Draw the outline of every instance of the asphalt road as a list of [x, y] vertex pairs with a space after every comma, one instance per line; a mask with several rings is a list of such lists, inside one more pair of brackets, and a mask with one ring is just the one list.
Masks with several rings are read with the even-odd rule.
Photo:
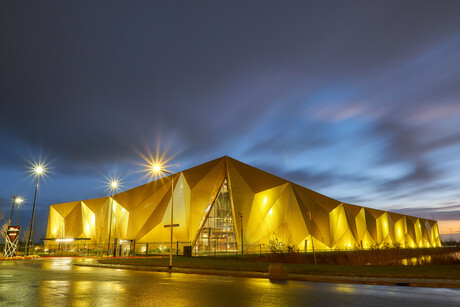
[[460, 289], [404, 287], [304, 282], [297, 281], [279, 282], [271, 282], [265, 279], [214, 276], [174, 273], [145, 272], [128, 270], [73, 266], [72, 262], [83, 261], [78, 258], [48, 258], [42, 259], [0, 262], [0, 306], [214, 306], [418, 306], [460, 306]]

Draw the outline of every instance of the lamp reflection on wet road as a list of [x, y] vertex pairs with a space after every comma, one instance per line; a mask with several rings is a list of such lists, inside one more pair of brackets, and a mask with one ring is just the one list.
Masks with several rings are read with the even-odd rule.
[[204, 305], [215, 306], [298, 306], [311, 305], [316, 306], [329, 305], [354, 306], [352, 305], [383, 306], [390, 304], [428, 306], [460, 306], [460, 289], [413, 288], [409, 287], [380, 286], [349, 284], [320, 283], [292, 281], [284, 282], [272, 282], [265, 279], [228, 277], [174, 273], [147, 272], [89, 267], [72, 266], [73, 262], [92, 261], [92, 259], [72, 258], [49, 258], [43, 259], [2, 262], [0, 266], [0, 305], [22, 306], [34, 306], [38, 305], [55, 306], [71, 305], [76, 306], [200, 306]]

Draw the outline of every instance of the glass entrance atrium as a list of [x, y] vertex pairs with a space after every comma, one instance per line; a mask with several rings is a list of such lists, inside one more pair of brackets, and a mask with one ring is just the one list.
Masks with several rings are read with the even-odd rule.
[[237, 245], [235, 235], [232, 210], [229, 196], [227, 180], [224, 181], [214, 202], [214, 203], [207, 208], [205, 214], [207, 214], [199, 235], [195, 243], [194, 248], [195, 252], [213, 252], [218, 253], [233, 252], [237, 252]]

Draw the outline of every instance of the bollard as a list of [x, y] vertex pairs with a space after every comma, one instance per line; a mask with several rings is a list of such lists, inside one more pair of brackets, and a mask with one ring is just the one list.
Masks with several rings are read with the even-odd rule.
[[287, 278], [287, 271], [286, 267], [282, 264], [271, 264], [269, 267], [269, 279], [272, 280], [286, 280]]

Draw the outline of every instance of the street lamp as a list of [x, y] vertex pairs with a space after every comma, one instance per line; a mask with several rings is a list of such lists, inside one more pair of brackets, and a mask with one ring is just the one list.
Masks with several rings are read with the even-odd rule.
[[243, 217], [242, 213], [238, 212], [238, 214], [241, 220], [241, 227], [240, 225], [241, 229], [240, 227], [241, 231], [241, 252], [243, 255]]
[[39, 163], [40, 164], [35, 164], [32, 171], [33, 173], [36, 177], [36, 182], [34, 198], [32, 214], [30, 226], [29, 230], [29, 234], [27, 242], [26, 251], [26, 255], [28, 256], [29, 255], [29, 251], [31, 236], [33, 232], [33, 227], [34, 217], [36, 202], [38, 188], [39, 184], [39, 177], [45, 175], [46, 169], [46, 165]]
[[112, 194], [111, 200], [111, 204], [109, 207], [109, 216], [110, 214], [109, 220], [110, 218], [109, 225], [108, 244], [107, 252], [107, 256], [109, 255], [111, 236], [112, 218], [112, 214], [114, 203], [114, 192], [118, 190], [120, 186], [120, 182], [119, 178], [112, 178], [110, 179], [109, 180], [108, 187]]
[[[173, 173], [172, 173], [166, 169], [171, 166], [167, 164], [173, 157], [166, 158], [166, 152], [160, 153], [159, 149], [158, 147], [155, 156], [149, 151], [147, 155], [145, 155], [140, 152], [137, 153], [144, 159], [144, 163], [138, 164], [144, 168], [140, 171], [148, 173], [144, 176], [149, 176], [151, 180], [160, 176], [163, 174], [167, 174], [171, 176], [171, 218], [169, 227], [171, 227], [170, 238], [170, 258], [169, 269], [171, 269], [172, 265], [173, 227], [179, 225], [174, 225], [173, 220], [174, 188], [174, 182]], [[168, 227], [167, 224], [163, 226]]]
[[170, 260], [169, 267], [167, 268], [171, 269], [172, 267], [172, 259], [173, 239], [173, 230], [174, 226], [173, 217], [173, 203], [174, 187], [173, 174], [170, 172], [162, 168], [162, 165], [158, 164], [153, 164], [151, 167], [151, 172], [154, 174], [169, 174], [171, 177], [171, 207], [170, 228]]
[[23, 202], [23, 198], [21, 196], [14, 194], [16, 195], [13, 195], [12, 207], [11, 216], [9, 221], [9, 225], [12, 225], [13, 220], [14, 210], [16, 204], [19, 209], [19, 207], [22, 203]]
[[24, 198], [20, 196], [18, 198], [17, 196], [16, 202], [17, 214], [17, 218], [16, 225], [19, 225], [19, 221], [18, 223], [19, 217], [19, 209], [23, 203], [24, 202]]
[[317, 264], [316, 257], [314, 246], [314, 242], [312, 234], [311, 235], [312, 229], [312, 220], [311, 213], [309, 210], [307, 213], [309, 219], [310, 229], [309, 228], [310, 235], [312, 246], [313, 253], [314, 257], [314, 261], [315, 267], [315, 269]]

